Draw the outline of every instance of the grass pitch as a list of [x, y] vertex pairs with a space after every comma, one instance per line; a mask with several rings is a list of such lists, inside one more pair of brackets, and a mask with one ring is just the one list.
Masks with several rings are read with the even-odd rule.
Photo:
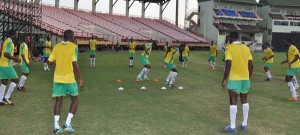
[[[136, 53], [134, 68], [128, 68], [127, 51], [122, 51], [118, 53], [104, 52], [97, 52], [96, 61], [96, 68], [89, 68], [89, 55], [86, 53], [79, 54], [79, 63], [85, 82], [85, 87], [80, 90], [80, 101], [78, 111], [72, 122], [75, 131], [74, 135], [112, 135], [116, 134], [129, 135], [135, 135], [150, 134], [157, 135], [161, 134], [168, 135], [178, 134], [182, 135], [191, 134], [195, 135], [218, 134], [223, 134], [222, 130], [224, 126], [229, 124], [229, 105], [228, 94], [221, 86], [221, 81], [223, 76], [222, 61], [223, 53], [219, 54], [217, 63], [219, 67], [213, 71], [207, 71], [207, 62], [208, 52], [192, 51], [188, 69], [181, 68], [181, 64], [176, 60], [177, 68], [179, 72], [175, 82], [176, 87], [182, 86], [185, 90], [169, 89], [163, 91], [159, 89], [166, 84], [163, 83], [169, 72], [163, 65], [163, 52], [159, 51], [154, 51], [149, 58], [152, 66], [149, 76], [152, 79], [159, 79], [159, 82], [147, 81], [137, 83], [133, 81], [142, 68], [142, 67], [137, 57], [140, 52]], [[26, 85], [29, 91], [26, 93], [15, 91], [12, 95], [12, 101], [16, 104], [13, 106], [4, 106], [0, 107], [0, 135], [44, 135], [52, 133], [53, 125], [53, 113], [54, 101], [51, 97], [52, 90], [53, 70], [53, 66], [51, 66], [52, 71], [48, 72], [43, 71], [42, 63], [31, 62], [31, 66], [29, 79], [27, 80]], [[252, 87], [249, 98], [250, 105], [249, 122], [249, 130], [247, 134], [251, 135], [298, 134], [300, 117], [299, 118], [300, 108], [299, 101], [293, 102], [288, 101], [287, 98], [291, 96], [286, 83], [281, 79], [274, 79], [270, 82], [264, 82], [263, 62], [261, 60], [262, 54], [254, 53], [254, 72], [256, 73], [251, 79]], [[271, 70], [272, 75], [277, 77], [284, 78], [286, 71], [288, 65], [280, 66], [280, 61], [285, 59], [285, 53], [275, 53], [275, 62]], [[70, 102], [70, 98], [67, 95], [64, 99], [60, 123], [61, 127], [64, 123], [67, 115]], [[238, 109], [237, 124], [239, 125], [242, 120], [242, 108], [239, 103]], [[120, 86], [124, 87], [125, 91], [117, 91]], [[123, 83], [116, 83], [115, 79], [121, 79]], [[140, 86], [145, 86], [148, 90], [140, 90]], [[19, 72], [19, 66], [15, 67]], [[246, 133], [237, 132], [241, 135]]]

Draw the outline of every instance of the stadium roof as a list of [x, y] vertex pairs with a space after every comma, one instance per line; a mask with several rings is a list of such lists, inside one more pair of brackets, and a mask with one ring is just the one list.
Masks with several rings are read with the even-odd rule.
[[[144, 0], [145, 2], [156, 3], [161, 3], [159, 2], [165, 3], [171, 0]], [[136, 0], [139, 1], [144, 1], [142, 0]]]
[[261, 0], [258, 2], [264, 5], [280, 6], [296, 6], [296, 7], [300, 6], [300, 0]]
[[[259, 4], [255, 1], [257, 0], [213, 0], [216, 2], [237, 2], [241, 3], [254, 4]], [[212, 0], [198, 0], [198, 2], [201, 2], [210, 1]]]

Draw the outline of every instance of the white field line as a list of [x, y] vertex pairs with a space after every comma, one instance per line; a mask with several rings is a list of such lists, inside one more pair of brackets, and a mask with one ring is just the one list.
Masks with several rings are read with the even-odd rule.
[[[272, 76], [272, 80], [273, 79], [285, 80], [285, 78], [284, 77]], [[256, 72], [251, 73], [254, 75], [265, 76], [265, 74]], [[224, 66], [221, 66], [217, 65], [215, 66], [222, 69], [221, 70], [225, 69], [224, 68]], [[208, 66], [208, 63], [204, 63], [202, 62], [199, 64], [206, 65]]]

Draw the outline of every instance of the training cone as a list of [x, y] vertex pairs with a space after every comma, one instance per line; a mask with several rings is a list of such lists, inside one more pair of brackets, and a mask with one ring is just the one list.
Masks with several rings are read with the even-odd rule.
[[142, 86], [141, 89], [142, 90], [146, 90], [146, 87]]
[[134, 81], [135, 82], [140, 82], [140, 80], [136, 78]]
[[159, 80], [157, 79], [152, 80], [155, 82], [159, 82]]
[[118, 83], [123, 82], [119, 79], [117, 79], [116, 82]]
[[179, 90], [183, 90], [183, 87], [181, 86], [178, 87]]
[[125, 89], [123, 87], [119, 87], [118, 90], [121, 91]]
[[166, 87], [162, 87], [161, 90], [166, 90]]

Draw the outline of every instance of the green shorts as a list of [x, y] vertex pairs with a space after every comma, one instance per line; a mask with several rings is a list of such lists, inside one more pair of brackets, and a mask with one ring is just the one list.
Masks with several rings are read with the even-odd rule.
[[236, 91], [238, 94], [243, 93], [248, 93], [250, 89], [250, 81], [248, 80], [228, 80], [227, 85], [227, 89], [229, 90]]
[[89, 54], [90, 52], [90, 55], [96, 55], [96, 50], [90, 50]]
[[23, 64], [25, 65], [20, 65], [20, 66], [22, 73], [29, 73], [29, 67], [28, 69], [27, 65]]
[[18, 78], [17, 74], [15, 70], [12, 66], [8, 67], [0, 67], [0, 79], [14, 79]]
[[216, 60], [216, 56], [212, 56], [210, 55], [208, 59], [208, 61], [212, 61], [215, 62]]
[[190, 56], [182, 56], [182, 60], [184, 61], [188, 61], [189, 57]]
[[45, 53], [44, 54], [43, 53], [44, 57], [49, 57], [50, 55], [50, 53], [43, 52]]
[[135, 56], [135, 52], [129, 52], [128, 55], [130, 57], [134, 57]]
[[148, 59], [149, 58], [147, 58], [143, 56], [139, 56], [139, 60], [140, 60], [143, 66], [148, 65], [150, 65], [150, 63]]
[[172, 62], [168, 63], [164, 62], [165, 66], [166, 64], [167, 69], [172, 69], [176, 68], [175, 64]]
[[289, 68], [287, 71], [287, 75], [290, 76], [296, 76], [299, 71], [299, 68]]
[[70, 94], [72, 96], [77, 96], [78, 94], [78, 88], [77, 83], [58, 83], [54, 82], [53, 85], [53, 90], [52, 97], [56, 97], [67, 96], [65, 95]]
[[271, 67], [273, 63], [265, 63], [264, 67], [271, 68]]

